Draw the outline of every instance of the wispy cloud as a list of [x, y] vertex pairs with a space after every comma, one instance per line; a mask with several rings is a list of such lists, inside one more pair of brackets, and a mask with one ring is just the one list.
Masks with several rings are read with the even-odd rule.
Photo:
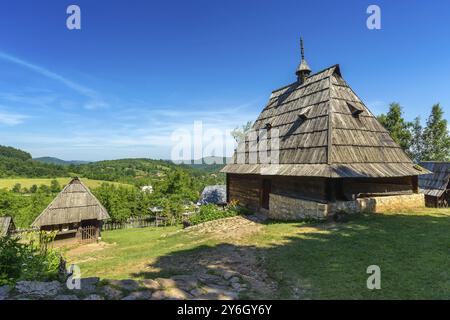
[[68, 88], [89, 99], [89, 101], [83, 106], [87, 109], [103, 108], [107, 106], [107, 103], [102, 100], [97, 92], [85, 86], [79, 84], [61, 75], [51, 71], [45, 68], [32, 63], [26, 61], [14, 56], [1, 51], [0, 52], [0, 59], [20, 66], [30, 70], [39, 74], [49, 79], [60, 82]]
[[23, 123], [24, 121], [27, 117], [28, 116], [20, 114], [5, 112], [7, 111], [1, 111], [0, 109], [0, 125], [14, 126]]

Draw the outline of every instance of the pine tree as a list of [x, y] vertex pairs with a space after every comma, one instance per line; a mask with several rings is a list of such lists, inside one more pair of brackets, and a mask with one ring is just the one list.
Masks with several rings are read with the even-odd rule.
[[447, 125], [447, 121], [443, 117], [443, 111], [439, 104], [435, 104], [432, 108], [432, 110], [423, 133], [424, 143], [424, 152], [422, 160], [429, 161], [450, 161], [450, 138]]
[[409, 149], [409, 153], [414, 162], [418, 163], [423, 160], [424, 152], [423, 129], [423, 128], [420, 122], [420, 117], [416, 117], [411, 125], [411, 144]]
[[411, 143], [412, 136], [410, 131], [411, 123], [407, 122], [402, 116], [402, 108], [399, 103], [391, 103], [390, 108], [387, 114], [383, 114], [378, 117], [379, 122], [388, 130], [393, 140], [401, 146], [403, 150], [408, 151], [410, 147]]

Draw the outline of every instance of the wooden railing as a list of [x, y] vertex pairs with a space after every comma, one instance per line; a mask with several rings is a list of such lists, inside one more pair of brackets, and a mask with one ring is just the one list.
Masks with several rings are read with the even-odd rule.
[[124, 221], [110, 221], [104, 222], [102, 226], [102, 230], [106, 231], [107, 230], [126, 229], [131, 228], [140, 228], [154, 226], [163, 226], [167, 225], [168, 221], [166, 217], [156, 216], [144, 216], [142, 217], [133, 217], [128, 219]]

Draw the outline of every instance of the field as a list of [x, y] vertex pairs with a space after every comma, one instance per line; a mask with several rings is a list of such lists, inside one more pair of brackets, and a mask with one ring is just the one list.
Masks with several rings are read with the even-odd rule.
[[[3, 179], [0, 179], [0, 189], [5, 188], [9, 190], [13, 188], [15, 184], [20, 183], [22, 188], [29, 188], [34, 185], [40, 186], [41, 185], [46, 185], [50, 186], [51, 182], [54, 179], [48, 178], [7, 178]], [[99, 186], [103, 183], [108, 183], [116, 185], [125, 185], [116, 182], [112, 182], [99, 180], [93, 180], [85, 178], [82, 178], [83, 183], [84, 183], [90, 188], [95, 188]], [[62, 177], [58, 178], [54, 178], [60, 183], [61, 186], [65, 186], [69, 182], [71, 178], [69, 177]]]
[[[412, 212], [354, 216], [344, 223], [269, 222], [254, 222], [242, 217], [229, 218], [215, 221], [184, 230], [179, 227], [169, 227], [134, 229], [103, 232], [103, 243], [80, 246], [68, 249], [65, 253], [71, 263], [77, 263], [81, 268], [83, 277], [96, 275], [106, 279], [138, 279], [167, 277], [178, 274], [194, 273], [202, 270], [213, 274], [225, 269], [238, 272], [248, 281], [251, 289], [242, 298], [327, 299], [448, 299], [450, 295], [450, 209], [424, 209]], [[381, 269], [381, 290], [368, 290], [366, 286], [367, 275], [366, 270], [369, 265], [378, 265]]]

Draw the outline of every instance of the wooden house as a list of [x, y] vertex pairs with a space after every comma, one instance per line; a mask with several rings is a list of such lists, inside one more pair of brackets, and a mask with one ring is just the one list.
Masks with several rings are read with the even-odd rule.
[[79, 178], [73, 178], [39, 216], [35, 220], [31, 226], [37, 227], [45, 231], [57, 231], [57, 235], [55, 240], [69, 239], [74, 238], [81, 241], [97, 240], [100, 236], [102, 221], [110, 218], [106, 210], [98, 200], [82, 182]]
[[426, 206], [433, 207], [450, 207], [450, 162], [422, 162], [420, 165], [432, 172], [431, 174], [425, 175], [420, 176], [419, 181], [419, 185], [420, 191], [425, 194], [425, 200]]
[[[339, 210], [354, 211], [380, 211], [390, 207], [424, 206], [423, 195], [418, 194], [418, 175], [428, 173], [426, 169], [414, 164], [342, 77], [339, 65], [332, 66], [313, 74], [305, 60], [301, 44], [301, 62], [296, 71], [297, 81], [272, 92], [269, 101], [254, 123], [252, 130], [256, 135], [248, 134], [245, 141], [241, 141], [231, 161], [223, 169], [227, 177], [227, 200], [236, 200], [253, 210], [267, 212], [271, 218], [292, 219], [311, 217], [323, 218]], [[253, 147], [254, 143], [267, 152], [268, 157], [274, 159], [273, 154], [277, 155], [277, 161], [268, 164]], [[271, 144], [277, 136], [278, 143]]]
[[12, 217], [6, 216], [2, 217], [0, 217], [0, 238], [5, 236], [10, 235], [16, 230], [15, 225], [13, 221]]

